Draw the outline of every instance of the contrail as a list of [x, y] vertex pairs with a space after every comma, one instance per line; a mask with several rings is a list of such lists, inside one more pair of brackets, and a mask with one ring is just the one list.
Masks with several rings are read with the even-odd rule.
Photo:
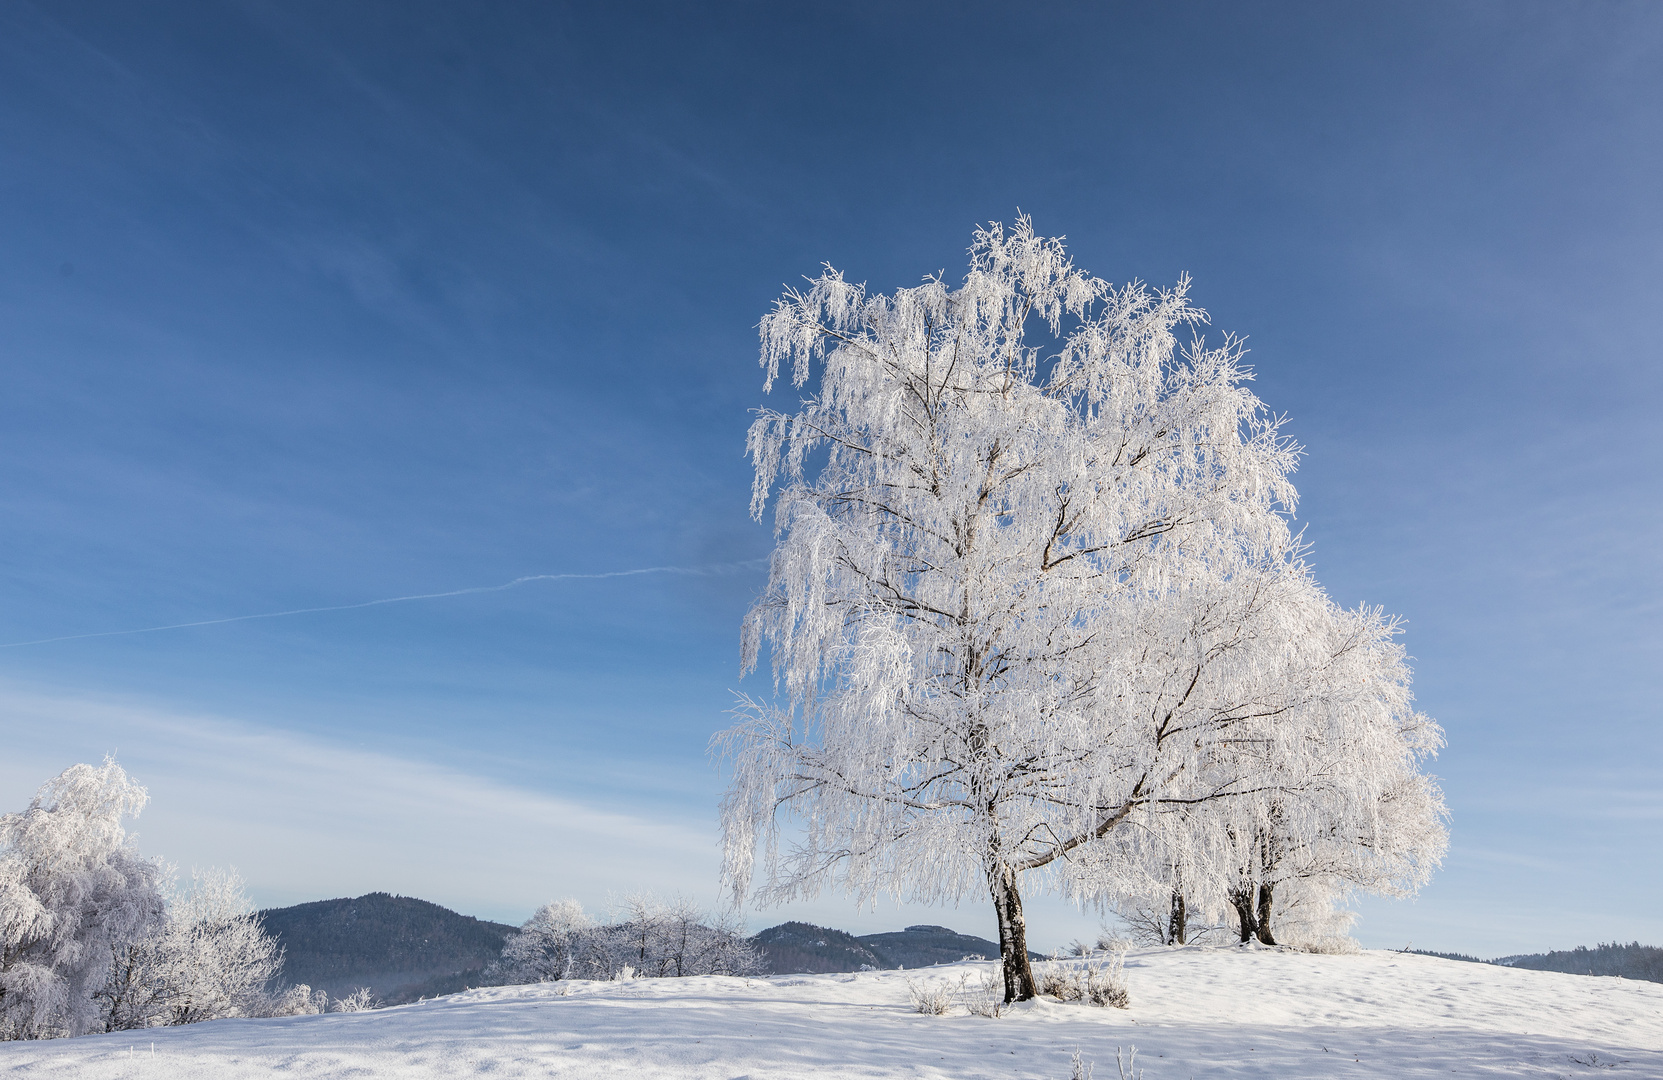
[[407, 602], [503, 591], [531, 582], [569, 580], [594, 580], [656, 574], [707, 575], [766, 566], [768, 559], [692, 567], [660, 566], [596, 573], [564, 573], [527, 575], [496, 585], [465, 588], [441, 592], [391, 597], [356, 603], [276, 611], [141, 628], [98, 632], [0, 644], [1, 649], [113, 636], [122, 636], [315, 613], [344, 611]]

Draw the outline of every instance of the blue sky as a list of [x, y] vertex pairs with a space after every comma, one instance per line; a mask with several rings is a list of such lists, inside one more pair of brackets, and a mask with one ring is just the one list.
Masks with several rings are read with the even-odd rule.
[[[1414, 903], [1364, 903], [1361, 940], [1495, 955], [1613, 939], [1663, 941], [1663, 735], [1659, 731], [1663, 359], [1654, 326], [1663, 284], [1663, 13], [1654, 4], [890, 5], [30, 4], [0, 1], [0, 644], [501, 584], [526, 575], [705, 566], [704, 573], [532, 582], [507, 590], [325, 613], [0, 648], [0, 802], [10, 809], [66, 764], [114, 751], [152, 791], [142, 846], [184, 863], [236, 863], [263, 904], [389, 889], [516, 921], [545, 899], [651, 887], [714, 896], [717, 775], [704, 753], [738, 682], [738, 627], [771, 537], [748, 519], [744, 428], [762, 393], [753, 326], [775, 295], [825, 260], [885, 291], [961, 265], [974, 224], [1026, 211], [1097, 275], [1165, 283], [1187, 271], [1216, 328], [1247, 335], [1259, 393], [1307, 448], [1299, 511], [1320, 577], [1340, 602], [1379, 604], [1406, 617], [1421, 706], [1446, 726], [1451, 745], [1436, 764], [1455, 817], [1447, 867]], [[830, 896], [790, 913], [860, 930], [933, 920], [988, 934], [983, 903], [943, 912], [866, 911]], [[1033, 933], [1046, 948], [1096, 926], [1097, 916], [1039, 903]]]

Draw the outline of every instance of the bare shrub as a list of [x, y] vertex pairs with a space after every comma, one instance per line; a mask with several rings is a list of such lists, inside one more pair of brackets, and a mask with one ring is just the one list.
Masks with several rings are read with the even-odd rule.
[[1133, 943], [1123, 936], [1112, 934], [1106, 929], [1099, 933], [1092, 943], [1088, 943], [1080, 939], [1073, 940], [1065, 951], [1063, 955], [1079, 958], [1089, 957], [1096, 953], [1126, 950]]
[[[1143, 1073], [1135, 1065], [1137, 1048], [1133, 1045], [1129, 1056], [1123, 1056], [1122, 1047], [1116, 1046], [1117, 1071], [1121, 1080], [1142, 1080]], [[1093, 1076], [1094, 1063], [1085, 1061], [1077, 1047], [1071, 1058], [1071, 1073], [1070, 1080], [1092, 1080]]]
[[382, 1007], [382, 1000], [367, 987], [360, 986], [335, 1001], [331, 1011], [343, 1013], [369, 1011]]
[[961, 997], [967, 1011], [973, 1015], [991, 1018], [1000, 1018], [1007, 1006], [1004, 996], [1004, 986], [1000, 968], [996, 967], [992, 973], [984, 973], [973, 986], [966, 982], [961, 985]]
[[913, 1010], [919, 1014], [930, 1015], [945, 1015], [950, 1009], [957, 992], [962, 990], [965, 980], [961, 979], [958, 988], [944, 982], [922, 983], [907, 977], [906, 981]]
[[1126, 1008], [1129, 1004], [1129, 994], [1123, 971], [1125, 950], [1119, 948], [1100, 960], [1089, 960], [1083, 963], [1065, 963], [1058, 961], [1045, 965], [1036, 971], [1038, 992], [1066, 1002], [1080, 1002], [1100, 1007]]
[[279, 994], [267, 997], [253, 1015], [272, 1017], [302, 1015], [317, 1015], [328, 1011], [328, 998], [326, 993], [320, 990], [314, 991], [306, 984], [296, 984]]
[[1302, 952], [1327, 955], [1354, 955], [1362, 952], [1359, 944], [1349, 936], [1333, 935], [1314, 938], [1310, 940], [1297, 940], [1289, 943], [1295, 948]]

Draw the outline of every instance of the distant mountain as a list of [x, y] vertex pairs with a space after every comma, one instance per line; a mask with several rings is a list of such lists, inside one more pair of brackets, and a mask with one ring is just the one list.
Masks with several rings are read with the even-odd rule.
[[304, 983], [336, 997], [364, 985], [390, 1005], [456, 991], [479, 983], [479, 972], [500, 954], [505, 938], [518, 928], [465, 916], [424, 900], [373, 892], [358, 898], [320, 901], [260, 912], [265, 927], [285, 949], [285, 961], [278, 980], [286, 984]]
[[[859, 939], [863, 944], [884, 956], [891, 962], [884, 966], [912, 968], [929, 966], [933, 964], [957, 962], [968, 957], [999, 959], [1000, 951], [997, 943], [975, 936], [960, 934], [946, 927], [934, 925], [915, 925], [898, 932], [865, 935]], [[1036, 959], [1040, 954], [1030, 953]]]
[[[902, 931], [856, 937], [842, 931], [800, 922], [788, 922], [762, 931], [750, 939], [762, 955], [765, 970], [773, 974], [848, 972], [871, 969], [915, 968], [958, 961], [967, 957], [998, 959], [1000, 947], [994, 942], [934, 925], [913, 925]], [[1031, 958], [1040, 959], [1040, 954], [1030, 952]]]
[[[337, 997], [366, 986], [389, 1005], [451, 993], [481, 984], [483, 969], [500, 955], [505, 939], [518, 928], [465, 916], [424, 900], [374, 892], [361, 897], [320, 901], [260, 912], [265, 928], [286, 950], [279, 982], [286, 985], [303, 983]], [[872, 969], [917, 968], [969, 958], [998, 959], [997, 943], [936, 925], [913, 925], [901, 931], [856, 937], [843, 931], [801, 922], [787, 922], [762, 931], [750, 939], [762, 956], [763, 971], [776, 974], [850, 972]]]
[[749, 939], [760, 951], [765, 971], [776, 974], [850, 972], [866, 969], [881, 969], [893, 966], [888, 960], [848, 933], [811, 924], [792, 921], [768, 928]]

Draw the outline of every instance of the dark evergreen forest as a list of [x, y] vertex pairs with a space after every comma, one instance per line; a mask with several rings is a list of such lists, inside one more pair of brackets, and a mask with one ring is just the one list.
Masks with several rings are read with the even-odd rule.
[[1663, 983], [1663, 948], [1641, 945], [1637, 941], [1626, 945], [1615, 943], [1600, 944], [1593, 947], [1579, 946], [1571, 950], [1510, 956], [1487, 961], [1467, 954], [1434, 952], [1423, 950], [1406, 950], [1413, 953], [1466, 962], [1487, 963], [1525, 969], [1551, 971], [1582, 975], [1619, 977]]
[[1511, 967], [1600, 976], [1619, 976], [1624, 978], [1663, 982], [1663, 948], [1641, 945], [1637, 941], [1629, 944], [1608, 943], [1589, 948], [1580, 946], [1572, 950], [1503, 958], [1496, 962]]

